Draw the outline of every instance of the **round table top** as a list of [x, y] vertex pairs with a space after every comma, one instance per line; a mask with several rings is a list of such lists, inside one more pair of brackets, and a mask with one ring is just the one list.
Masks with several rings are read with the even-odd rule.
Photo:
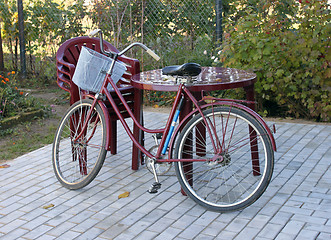
[[244, 87], [253, 85], [256, 81], [256, 75], [255, 73], [237, 69], [230, 68], [214, 67], [203, 67], [201, 73], [197, 76], [192, 78], [192, 82], [187, 82], [186, 78], [177, 77], [162, 75], [162, 69], [160, 69], [142, 72], [131, 77], [131, 85], [139, 89], [159, 91], [177, 91], [180, 83], [185, 83], [186, 87], [191, 91], [208, 91], [228, 89]]

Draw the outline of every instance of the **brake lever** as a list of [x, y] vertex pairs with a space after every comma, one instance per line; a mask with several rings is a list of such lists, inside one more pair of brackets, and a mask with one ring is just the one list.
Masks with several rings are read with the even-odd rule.
[[115, 54], [116, 53], [111, 52], [108, 52], [104, 50], [103, 41], [103, 37], [102, 30], [100, 29], [94, 29], [96, 30], [92, 30], [89, 34], [88, 32], [88, 35], [90, 38], [99, 33], [100, 45], [100, 49], [101, 53], [102, 53], [109, 57], [113, 58]]

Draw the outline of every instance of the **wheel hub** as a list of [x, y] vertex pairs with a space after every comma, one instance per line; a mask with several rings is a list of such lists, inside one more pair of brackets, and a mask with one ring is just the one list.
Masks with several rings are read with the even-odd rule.
[[229, 153], [225, 152], [221, 152], [223, 153], [218, 153], [213, 156], [211, 160], [207, 163], [209, 166], [213, 166], [218, 165], [224, 166], [229, 165], [230, 161], [231, 163], [231, 158]]
[[87, 145], [85, 141], [81, 141], [79, 142], [74, 142], [73, 145], [74, 148], [83, 150], [84, 149], [85, 149]]

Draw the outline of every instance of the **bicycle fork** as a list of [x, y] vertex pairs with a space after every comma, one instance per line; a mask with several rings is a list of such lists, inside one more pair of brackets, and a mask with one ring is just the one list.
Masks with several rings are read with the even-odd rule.
[[[165, 143], [163, 147], [162, 152], [163, 156], [165, 154], [172, 136], [174, 129], [177, 123], [178, 118], [184, 103], [184, 97], [182, 96], [179, 103], [178, 109], [177, 109], [174, 117], [168, 134], [166, 138]], [[155, 182], [153, 183], [148, 191], [150, 193], [157, 193], [159, 188], [161, 188], [161, 184], [159, 181], [155, 167], [155, 165], [157, 160], [158, 159], [154, 158], [150, 160], [153, 173], [155, 180]]]

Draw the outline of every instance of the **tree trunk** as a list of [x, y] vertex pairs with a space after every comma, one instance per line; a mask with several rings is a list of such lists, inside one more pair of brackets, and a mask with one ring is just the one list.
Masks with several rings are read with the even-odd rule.
[[2, 44], [1, 29], [1, 23], [0, 26], [0, 71], [4, 71], [4, 58]]

